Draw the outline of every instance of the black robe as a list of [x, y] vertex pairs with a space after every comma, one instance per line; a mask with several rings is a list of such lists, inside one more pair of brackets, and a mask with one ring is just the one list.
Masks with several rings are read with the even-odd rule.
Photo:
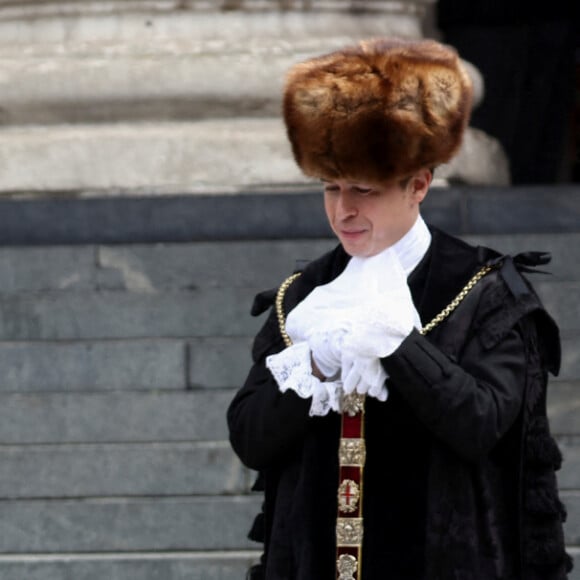
[[[534, 525], [522, 519], [528, 465], [523, 465], [528, 432], [537, 417], [545, 421], [545, 368], [557, 369], [559, 358], [557, 329], [512, 262], [489, 250], [472, 247], [435, 229], [430, 250], [409, 278], [413, 300], [425, 324], [449, 304], [482, 264], [497, 262], [497, 271], [485, 277], [451, 316], [426, 337], [414, 331], [394, 354], [382, 361], [389, 375], [389, 398], [385, 404], [369, 398], [366, 407], [367, 460], [364, 473], [364, 528], [362, 580], [399, 579], [481, 580], [565, 577], [566, 558], [561, 531], [562, 512], [553, 481], [549, 490], [556, 504], [545, 536], [554, 540], [551, 556], [538, 563], [548, 575], [533, 576], [528, 537]], [[284, 348], [274, 311], [254, 341], [254, 367], [227, 411], [232, 445], [245, 464], [262, 472], [265, 482], [265, 579], [270, 580], [331, 580], [335, 574], [335, 523], [337, 506], [339, 417], [335, 412], [321, 418], [308, 417], [310, 403], [291, 392], [282, 395], [264, 363], [265, 357]], [[316, 286], [331, 281], [343, 271], [350, 257], [340, 247], [309, 265], [287, 291], [285, 306], [286, 313]], [[256, 313], [272, 305], [273, 292], [261, 294], [253, 307]], [[549, 456], [547, 470], [552, 473], [560, 457]], [[551, 441], [546, 425], [540, 437]], [[538, 328], [549, 341], [538, 341]]]

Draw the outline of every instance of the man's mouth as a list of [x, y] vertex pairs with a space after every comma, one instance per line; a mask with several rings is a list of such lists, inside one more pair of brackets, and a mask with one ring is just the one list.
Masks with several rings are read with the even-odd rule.
[[340, 230], [341, 236], [348, 238], [352, 238], [357, 237], [366, 232], [366, 230], [364, 229], [350, 229], [348, 230]]

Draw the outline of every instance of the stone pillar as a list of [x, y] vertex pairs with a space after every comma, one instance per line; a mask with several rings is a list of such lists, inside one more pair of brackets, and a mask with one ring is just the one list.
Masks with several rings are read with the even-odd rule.
[[[292, 63], [366, 37], [389, 35], [418, 38], [422, 35], [422, 20], [432, 0], [223, 0], [143, 1], [125, 0], [84, 2], [39, 0], [0, 5], [0, 193], [73, 192], [80, 194], [222, 192], [301, 186], [307, 183], [293, 163], [279, 114], [281, 89], [285, 71]], [[493, 182], [497, 175], [462, 175], [452, 168], [445, 170], [467, 181]]]

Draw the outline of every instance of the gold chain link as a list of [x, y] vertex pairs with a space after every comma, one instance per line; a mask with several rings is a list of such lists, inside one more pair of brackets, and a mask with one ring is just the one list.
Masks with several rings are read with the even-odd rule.
[[[425, 335], [431, 331], [451, 314], [455, 310], [477, 283], [494, 268], [491, 266], [484, 266], [472, 277], [451, 303], [447, 306], [426, 325], [419, 330], [420, 334]], [[283, 303], [286, 292], [289, 287], [302, 273], [295, 273], [288, 277], [280, 286], [277, 293], [275, 303], [278, 321], [281, 334], [286, 346], [291, 346], [292, 342], [285, 328], [285, 317], [283, 307]]]
[[285, 326], [285, 317], [283, 307], [283, 303], [286, 291], [289, 287], [302, 273], [298, 272], [288, 277], [280, 286], [277, 293], [275, 303], [279, 327], [283, 339], [287, 347], [292, 345], [292, 341], [286, 331]]
[[420, 334], [425, 335], [435, 328], [439, 324], [449, 316], [459, 305], [478, 282], [493, 269], [491, 266], [485, 266], [480, 270], [470, 279], [466, 285], [449, 305], [442, 310], [439, 314], [434, 317], [432, 321], [419, 330]]

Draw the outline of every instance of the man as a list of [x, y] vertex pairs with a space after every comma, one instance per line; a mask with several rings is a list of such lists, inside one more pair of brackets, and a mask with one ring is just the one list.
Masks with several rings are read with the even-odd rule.
[[526, 268], [522, 260], [503, 257], [489, 249], [472, 247], [423, 223], [419, 209], [431, 183], [432, 169], [456, 153], [469, 116], [471, 97], [470, 81], [454, 51], [433, 41], [382, 40], [371, 41], [294, 66], [289, 73], [285, 91], [284, 115], [295, 158], [304, 172], [323, 181], [325, 212], [341, 245], [284, 282], [277, 291], [258, 295], [252, 313], [273, 309], [253, 345], [254, 366], [227, 411], [232, 445], [245, 464], [260, 471], [266, 488], [263, 521], [265, 556], [255, 575], [269, 580], [382, 579], [470, 580], [563, 579], [570, 565], [562, 537], [563, 507], [558, 498], [554, 473], [561, 460], [546, 421], [546, 371], [558, 372], [559, 340], [557, 328], [518, 269]]

